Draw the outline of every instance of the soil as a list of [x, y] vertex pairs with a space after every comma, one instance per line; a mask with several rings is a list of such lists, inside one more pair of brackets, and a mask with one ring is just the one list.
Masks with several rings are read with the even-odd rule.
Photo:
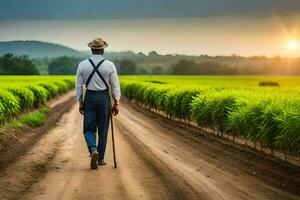
[[0, 141], [0, 170], [4, 168], [9, 164], [19, 157], [26, 153], [30, 148], [33, 145], [48, 131], [52, 128], [56, 126], [56, 124], [60, 119], [64, 113], [71, 109], [72, 105], [75, 103], [74, 92], [69, 92], [46, 103], [51, 109], [47, 116], [47, 120], [43, 126], [37, 128], [33, 128], [25, 124], [19, 129], [13, 129], [5, 128], [1, 129], [0, 134], [1, 134]]
[[44, 200], [62, 199], [66, 200], [71, 199], [93, 200], [102, 199], [186, 199], [214, 199], [219, 200], [252, 199], [300, 199], [300, 171], [299, 167], [263, 156], [258, 156], [256, 152], [238, 147], [230, 142], [223, 142], [191, 128], [183, 127], [177, 123], [138, 107], [132, 107], [126, 102], [121, 102], [121, 110], [119, 115], [115, 117], [115, 137], [118, 168], [114, 168], [112, 155], [111, 138], [109, 137], [105, 159], [108, 164], [95, 170], [89, 170], [89, 156], [82, 132], [82, 116], [78, 112], [78, 105], [73, 105], [61, 118], [55, 127], [43, 134], [40, 138], [27, 152], [0, 171], [0, 199]]

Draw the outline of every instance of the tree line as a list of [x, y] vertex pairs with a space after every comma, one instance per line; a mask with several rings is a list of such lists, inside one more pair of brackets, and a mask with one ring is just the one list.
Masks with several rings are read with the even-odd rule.
[[[50, 59], [31, 59], [27, 56], [16, 56], [12, 54], [8, 53], [0, 57], [0, 75], [38, 75], [40, 74], [38, 69], [40, 65], [47, 63], [47, 70], [49, 75], [75, 75], [77, 70], [78, 63], [82, 60], [82, 58], [76, 57], [72, 57], [64, 56], [56, 58]], [[124, 60], [118, 60], [115, 62], [118, 73], [124, 75], [139, 74], [143, 74], [143, 71], [138, 72], [138, 68], [135, 62], [126, 59]]]
[[180, 60], [171, 66], [171, 70], [170, 74], [175, 75], [300, 75], [300, 59], [294, 59], [293, 62], [286, 62], [284, 60], [279, 59], [272, 62], [257, 66], [255, 65], [250, 65], [242, 66], [225, 64], [217, 62], [205, 62], [197, 63], [193, 61], [189, 60]]
[[36, 66], [28, 57], [29, 56], [15, 56], [12, 54], [8, 53], [1, 57], [0, 55], [0, 74], [3, 75], [38, 75], [39, 73]]
[[[269, 62], [259, 65], [254, 65], [245, 63], [244, 65], [237, 65], [233, 63], [225, 64], [221, 62], [213, 61], [200, 62], [196, 62], [192, 60], [182, 59], [175, 62], [169, 67], [164, 66], [158, 62], [153, 63], [151, 67], [140, 66], [139, 63], [129, 59], [111, 60], [115, 63], [118, 73], [121, 75], [300, 75], [300, 59], [294, 59], [291, 63], [291, 60], [287, 61], [281, 58], [275, 58]], [[61, 57], [53, 59], [48, 66], [48, 70], [49, 74], [53, 75], [64, 74], [72, 75], [76, 74], [78, 64], [82, 58], [66, 57]]]
[[[76, 74], [77, 68], [79, 63], [82, 59], [83, 58], [71, 57], [64, 56], [62, 57], [55, 58], [49, 63], [48, 67], [48, 71], [50, 75], [72, 75]], [[137, 74], [138, 70], [138, 68], [136, 65], [136, 63], [130, 60], [116, 60], [115, 63], [117, 70], [119, 74], [126, 75]]]
[[[278, 57], [269, 60], [258, 65], [259, 64], [254, 65], [251, 60], [245, 58], [242, 64], [238, 64], [235, 62], [224, 62], [213, 60], [198, 62], [193, 60], [185, 59], [176, 60], [169, 66], [163, 65], [159, 58], [157, 62], [152, 61], [144, 65], [139, 62], [127, 58], [123, 59], [110, 59], [115, 63], [117, 70], [120, 75], [300, 75], [300, 58], [288, 59]], [[0, 74], [9, 75], [36, 75], [40, 74], [59, 75], [75, 75], [77, 70], [78, 63], [85, 58], [64, 56], [55, 58], [31, 59], [27, 56], [15, 56], [12, 54], [6, 54], [0, 58]], [[155, 56], [153, 52], [151, 56]], [[267, 58], [260, 58], [265, 60]]]

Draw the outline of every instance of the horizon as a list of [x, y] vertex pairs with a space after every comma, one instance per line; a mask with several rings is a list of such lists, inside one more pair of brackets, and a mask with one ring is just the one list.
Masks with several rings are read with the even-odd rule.
[[[192, 56], [199, 57], [203, 56], [214, 57], [234, 57], [249, 58], [260, 57], [264, 57], [268, 59], [277, 58], [277, 57], [291, 59], [300, 59], [300, 55], [298, 56], [283, 56], [277, 55], [271, 56], [261, 55], [257, 55], [243, 56], [236, 53], [234, 53], [230, 55], [219, 55], [199, 54], [181, 54], [177, 53], [171, 54], [165, 54], [158, 51], [152, 50], [151, 50], [147, 52], [137, 51], [129, 50], [117, 51], [111, 50], [113, 51], [107, 50], [104, 52], [111, 53], [122, 53], [131, 52], [135, 54], [142, 53], [147, 56], [152, 52], [156, 52], [158, 55], [163, 56], [169, 56], [167, 55], [176, 56]], [[35, 40], [13, 40], [1, 41], [0, 39], [0, 43], [2, 42], [6, 43], [4, 42], [39, 42], [47, 44], [56, 45], [57, 45], [74, 50], [80, 53], [89, 53], [90, 51], [91, 50], [87, 47], [86, 49], [81, 49], [83, 50], [73, 48], [73, 47], [58, 43], [51, 42], [47, 41]]]

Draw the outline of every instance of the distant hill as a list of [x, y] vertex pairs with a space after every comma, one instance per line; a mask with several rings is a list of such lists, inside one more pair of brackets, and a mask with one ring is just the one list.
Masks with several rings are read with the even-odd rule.
[[0, 42], [0, 56], [5, 54], [7, 53], [11, 53], [15, 55], [27, 55], [31, 58], [39, 58], [50, 57], [48, 58], [63, 56], [70, 56], [83, 57], [84, 53], [80, 52], [68, 47], [57, 44], [50, 43], [37, 41], [9, 41], [7, 42]]

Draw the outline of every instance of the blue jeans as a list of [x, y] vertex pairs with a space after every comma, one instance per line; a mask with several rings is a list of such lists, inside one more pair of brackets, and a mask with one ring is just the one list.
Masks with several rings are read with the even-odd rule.
[[[103, 160], [105, 152], [107, 140], [107, 136], [109, 124], [110, 114], [109, 110], [110, 105], [109, 100], [109, 94], [107, 90], [103, 91], [97, 91], [87, 90], [84, 102], [84, 136], [90, 153], [93, 151], [97, 150], [99, 154], [99, 160]], [[96, 133], [98, 130], [98, 146], [96, 140]]]

